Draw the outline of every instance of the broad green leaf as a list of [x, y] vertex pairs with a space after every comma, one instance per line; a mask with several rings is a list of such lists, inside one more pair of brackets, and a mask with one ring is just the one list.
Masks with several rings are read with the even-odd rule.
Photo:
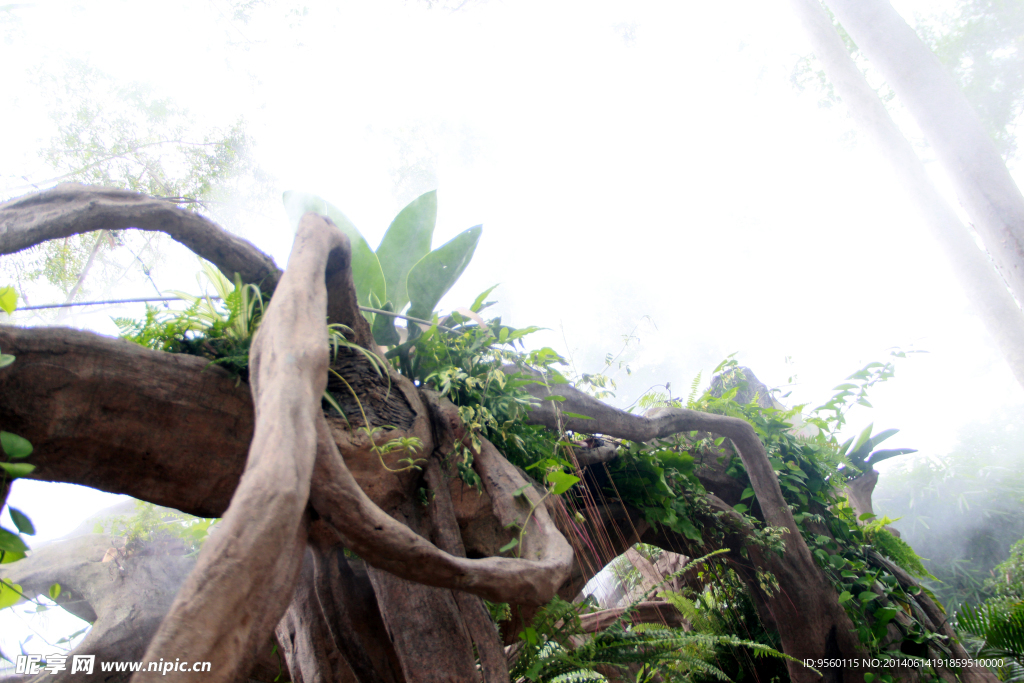
[[398, 214], [389, 227], [376, 251], [377, 257], [385, 279], [388, 298], [393, 304], [396, 312], [401, 311], [409, 299], [407, 288], [407, 277], [412, 267], [430, 252], [432, 237], [436, 221], [437, 207], [436, 191], [431, 191], [422, 195], [408, 205]]
[[744, 500], [748, 498], [753, 497], [755, 494], [754, 490], [750, 487], [746, 487], [741, 495], [741, 500]]
[[[384, 315], [379, 313], [375, 315], [372, 329], [372, 333], [375, 341], [379, 344], [385, 346], [391, 346], [399, 344], [401, 340], [398, 332], [395, 327], [395, 317]], [[388, 311], [393, 311], [393, 305], [390, 300], [381, 306], [381, 310]]]
[[593, 420], [594, 418], [589, 416], [571, 412], [563, 412], [562, 414], [564, 417], [576, 419], [589, 420]]
[[62, 589], [60, 583], [55, 583], [49, 587], [48, 594], [50, 599], [55, 601], [60, 594]]
[[0, 309], [11, 315], [16, 310], [17, 302], [17, 294], [14, 288], [10, 286], [0, 288]]
[[34, 535], [36, 532], [30, 519], [18, 509], [12, 507], [8, 507], [9, 513], [15, 525], [19, 532], [29, 535]]
[[0, 581], [0, 609], [10, 607], [18, 603], [22, 598], [21, 594], [22, 590], [20, 584], [10, 584], [5, 581]]
[[486, 307], [484, 302], [486, 298], [498, 285], [496, 284], [483, 292], [476, 298], [470, 308], [474, 312], [479, 313], [482, 309]]
[[18, 553], [23, 553], [29, 549], [25, 543], [19, 536], [4, 528], [0, 528], [0, 550], [10, 551]]
[[733, 507], [735, 511], [739, 513], [744, 514], [750, 510], [748, 506], [742, 503], [738, 503]]
[[842, 604], [852, 599], [853, 597], [851, 593], [847, 591], [844, 591], [839, 595], [838, 600], [839, 604]]
[[9, 475], [13, 478], [24, 477], [31, 473], [35, 468], [35, 466], [27, 463], [8, 463], [0, 462], [0, 467]]
[[499, 552], [503, 553], [508, 551], [512, 549], [518, 545], [518, 538], [513, 538], [510, 542], [500, 548]]
[[899, 429], [887, 429], [877, 434], [873, 437], [871, 439], [872, 448], [876, 447], [880, 443], [894, 435], [900, 431]]
[[482, 226], [476, 226], [461, 233], [445, 244], [423, 257], [410, 271], [407, 279], [408, 293], [411, 303], [409, 315], [415, 317], [430, 318], [436, 306], [463, 273], [474, 253], [482, 232]]
[[559, 470], [553, 470], [548, 472], [546, 478], [549, 483], [553, 485], [552, 493], [556, 495], [560, 495], [566, 492], [574, 485], [580, 481], [580, 478], [566, 473]]
[[877, 516], [872, 513], [864, 513], [858, 516], [858, 520], [863, 521], [873, 519]]
[[310, 211], [329, 217], [350, 240], [352, 251], [352, 269], [359, 305], [369, 306], [371, 291], [381, 301], [388, 301], [385, 277], [377, 257], [359, 231], [338, 208], [316, 195], [299, 192], [288, 191], [284, 193], [283, 200], [291, 224], [296, 227], [303, 214]]
[[7, 354], [0, 354], [0, 368], [6, 367], [14, 362], [16, 358], [15, 356]]
[[33, 448], [30, 442], [22, 437], [9, 432], [0, 431], [0, 447], [9, 458], [14, 459], [22, 459], [28, 457], [32, 452]]
[[872, 465], [895, 456], [917, 452], [917, 449], [907, 448], [900, 449], [885, 449], [873, 451], [866, 460], [869, 460]]
[[0, 550], [0, 564], [6, 564], [15, 562], [26, 557], [26, 552], [20, 552], [4, 550]]
[[876, 627], [881, 624], [883, 626], [893, 619], [898, 614], [899, 610], [894, 607], [883, 607], [876, 610], [874, 614], [874, 617], [876, 621]]
[[[847, 451], [846, 456], [855, 462], [857, 458], [861, 459], [867, 455], [867, 451], [871, 448], [870, 442], [870, 438], [873, 427], [873, 423], [867, 426], [859, 435], [848, 453]], [[861, 452], [863, 448], [864, 452]]]
[[871, 591], [862, 591], [858, 596], [859, 602], [866, 603], [879, 597], [877, 594]]

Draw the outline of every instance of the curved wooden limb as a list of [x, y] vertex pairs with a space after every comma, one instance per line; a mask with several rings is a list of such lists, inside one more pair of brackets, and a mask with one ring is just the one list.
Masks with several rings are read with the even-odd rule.
[[282, 273], [272, 259], [247, 241], [232, 234], [201, 215], [178, 207], [172, 202], [125, 190], [90, 186], [74, 183], [63, 183], [53, 188], [21, 197], [0, 204], [0, 254], [14, 253], [46, 241], [98, 230], [134, 229], [163, 232], [218, 267], [230, 280], [237, 271], [244, 282], [257, 284], [267, 293], [273, 292]]
[[[501, 558], [466, 559], [444, 552], [375, 505], [361, 489], [342, 459], [325, 420], [321, 418], [317, 423], [318, 447], [310, 499], [314, 509], [342, 535], [348, 547], [371, 565], [403, 578], [432, 586], [464, 590], [497, 602], [522, 602], [526, 604], [542, 604], [548, 601], [568, 574], [572, 558], [571, 549], [562, 537], [544, 539], [540, 557], [529, 559]], [[501, 457], [510, 472], [506, 474], [509, 481], [516, 481], [520, 487], [527, 482]], [[539, 509], [535, 515], [541, 525], [549, 523], [546, 513]], [[490, 470], [497, 472], [502, 466], [496, 463]]]
[[17, 357], [16, 362], [0, 371], [0, 425], [32, 442], [32, 479], [73, 483], [131, 496], [203, 517], [222, 517], [240, 478], [253, 432], [253, 404], [246, 385], [237, 386], [224, 370], [199, 357], [153, 351], [126, 341], [66, 328], [21, 328], [0, 325], [0, 349]]
[[606, 609], [579, 616], [583, 633], [595, 633], [603, 631], [619, 619], [629, 610], [628, 621], [633, 624], [648, 623], [662, 623], [671, 627], [681, 627], [685, 630], [690, 631], [690, 624], [677, 609], [667, 602], [659, 601], [646, 601], [636, 604], [632, 608], [622, 607]]
[[[260, 646], [267, 641], [289, 604], [305, 555], [308, 519], [305, 514], [316, 449], [316, 425], [323, 422], [321, 399], [326, 383], [329, 356], [324, 321], [327, 303], [325, 276], [329, 255], [340, 252], [347, 263], [347, 239], [321, 217], [308, 213], [301, 221], [286, 270], [252, 345], [249, 373], [257, 422], [245, 471], [217, 532], [204, 546], [196, 566], [181, 590], [145, 655], [148, 661], [180, 659], [211, 662], [212, 669], [202, 680], [236, 681], [248, 672]], [[194, 674], [142, 672], [133, 677], [136, 682], [194, 678]]]
[[[771, 526], [788, 528], [790, 532], [787, 543], [802, 544], [802, 538], [760, 441], [750, 424], [741, 419], [678, 408], [659, 408], [648, 412], [646, 416], [634, 415], [605, 404], [566, 384], [549, 386], [536, 384], [527, 386], [527, 391], [539, 398], [554, 395], [562, 396], [565, 400], [560, 402], [543, 400], [529, 413], [528, 422], [556, 429], [565, 429], [589, 434], [594, 433], [641, 442], [645, 442], [691, 431], [701, 431], [726, 437], [732, 440], [747, 470], [752, 486], [764, 512], [766, 521]], [[583, 419], [565, 416], [566, 412], [584, 415], [592, 419]], [[804, 545], [796, 550], [810, 559], [810, 552]]]

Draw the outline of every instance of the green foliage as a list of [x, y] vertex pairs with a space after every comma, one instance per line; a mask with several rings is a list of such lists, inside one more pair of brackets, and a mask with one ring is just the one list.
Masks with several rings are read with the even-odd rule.
[[[16, 533], [0, 526], [0, 565], [12, 563], [25, 557], [29, 547], [21, 535], [34, 536], [36, 531], [30, 518], [20, 510], [5, 504], [10, 484], [17, 478], [26, 476], [34, 470], [34, 465], [18, 461], [28, 458], [33, 452], [33, 445], [21, 436], [5, 431], [0, 431], [0, 448], [6, 460], [0, 461], [0, 511], [5, 505], [16, 529]], [[21, 586], [0, 578], [0, 609], [12, 606], [27, 597], [22, 592]], [[0, 353], [0, 368], [7, 367], [15, 361], [15, 356]], [[59, 583], [50, 587], [51, 599], [55, 599], [60, 592]], [[15, 298], [9, 302], [13, 309], [16, 303]]]
[[134, 514], [128, 515], [121, 515], [99, 520], [95, 525], [94, 533], [102, 533], [125, 538], [124, 554], [128, 555], [146, 544], [173, 539], [179, 540], [182, 544], [182, 550], [191, 555], [197, 555], [218, 518], [200, 518], [142, 501], [136, 501]]
[[940, 60], [951, 70], [967, 98], [1001, 153], [1009, 158], [1017, 149], [1015, 125], [1024, 108], [1024, 46], [1020, 43], [1024, 31], [1024, 4], [1018, 0], [961, 0], [954, 11], [940, 26], [926, 29], [926, 35]]
[[990, 601], [976, 608], [966, 605], [957, 613], [957, 621], [960, 628], [980, 639], [982, 643], [974, 655], [979, 658], [1011, 659], [1017, 666], [1012, 668], [1016, 678], [1020, 677], [1024, 663], [1024, 602]]
[[863, 531], [865, 538], [880, 552], [910, 574], [920, 577], [935, 579], [926, 569], [921, 559], [911, 546], [884, 527], [895, 521], [886, 517], [882, 519], [872, 521], [864, 526]]
[[[406, 206], [391, 223], [376, 251], [372, 250], [360, 232], [337, 207], [315, 195], [288, 191], [282, 197], [291, 223], [297, 224], [303, 214], [310, 211], [326, 215], [348, 236], [352, 246], [353, 258], [352, 266], [358, 301], [364, 307], [399, 313], [409, 304], [408, 315], [414, 318], [430, 320], [437, 305], [465, 270], [473, 256], [482, 231], [482, 226], [472, 227], [436, 249], [430, 250], [436, 219], [437, 206], [436, 191], [425, 193]], [[396, 345], [399, 340], [391, 317], [370, 312], [368, 316], [377, 342], [386, 345]]]
[[[748, 405], [734, 401], [747, 379], [731, 356], [716, 369], [723, 388], [720, 396], [709, 392], [688, 402], [688, 408], [746, 419], [760, 438], [784, 496], [815, 559], [836, 590], [866, 648], [875, 653], [895, 647], [908, 654], [924, 654], [928, 645], [942, 649], [941, 639], [908, 614], [909, 625], [892, 621], [898, 612], [908, 610], [914, 596], [903, 590], [892, 571], [893, 564], [925, 576], [921, 560], [910, 547], [883, 529], [889, 518], [861, 526], [845, 500], [845, 481], [862, 473], [847, 454], [867, 469], [883, 452], [872, 449], [895, 432], [891, 430], [873, 436], [870, 427], [842, 445], [836, 437], [851, 405], [871, 406], [866, 397], [868, 388], [893, 376], [893, 363], [872, 363], [850, 377], [831, 399], [802, 422], [800, 406], [788, 409], [761, 406], [756, 395]], [[723, 533], [716, 516], [700, 506], [702, 488], [681, 468], [668, 477], [659, 472], [668, 457], [689, 456], [701, 463], [716, 457], [728, 466], [725, 472], [747, 486], [735, 508], [755, 530], [750, 541], [768, 552], [782, 552], [784, 545], [783, 531], [766, 526], [742, 461], [725, 450], [725, 438], [701, 437], [695, 433], [647, 445], [630, 444], [620, 449], [622, 464], [633, 462], [634, 469], [624, 469], [605, 490], [648, 512], [648, 519], [692, 538], [678, 519], [705, 520], [694, 530], [702, 540]], [[777, 586], [774, 577], [759, 574], [762, 589], [771, 592]], [[805, 422], [814, 425], [811, 435], [801, 435], [793, 426]], [[896, 643], [891, 642], [890, 625], [900, 630]], [[666, 512], [651, 515], [655, 504]]]
[[242, 283], [237, 273], [233, 284], [210, 264], [204, 261], [202, 265], [202, 274], [221, 299], [216, 301], [209, 297], [196, 297], [180, 292], [176, 294], [191, 305], [183, 311], [161, 311], [155, 307], [147, 305], [145, 318], [141, 320], [123, 317], [114, 319], [121, 337], [151, 349], [199, 356], [223, 367], [240, 380], [246, 380], [248, 376], [249, 348], [264, 311], [264, 296], [255, 285]]
[[[533, 327], [519, 329], [503, 326], [497, 317], [484, 325], [470, 325], [465, 317], [453, 313], [452, 326], [445, 332], [435, 325], [411, 342], [399, 347], [392, 353], [404, 374], [438, 392], [458, 406], [460, 415], [472, 439], [487, 438], [513, 463], [525, 468], [549, 459], [558, 461], [559, 437], [542, 427], [525, 424], [526, 413], [535, 400], [525, 390], [526, 386], [545, 381], [565, 381], [555, 367], [563, 362], [560, 356], [548, 347], [528, 352], [515, 349], [522, 339], [538, 329]], [[460, 454], [463, 461], [472, 457], [467, 450]], [[459, 470], [467, 473], [467, 464]]]
[[212, 128], [197, 136], [194, 117], [169, 99], [156, 96], [150, 86], [140, 83], [123, 84], [83, 62], [72, 61], [63, 75], [43, 75], [41, 85], [53, 98], [51, 113], [57, 131], [42, 157], [60, 174], [57, 180], [121, 188], [175, 200], [187, 205], [202, 206], [207, 202], [223, 199], [222, 191], [226, 182], [248, 173], [256, 172], [248, 158], [251, 143], [240, 120], [226, 129]]
[[973, 654], [980, 658], [1001, 658], [1009, 661], [995, 672], [1001, 680], [1024, 680], [1024, 597], [1024, 539], [1014, 542], [1008, 559], [994, 568], [992, 577], [985, 581], [985, 589], [993, 596], [976, 607], [964, 604], [956, 613], [957, 627], [974, 638], [973, 642], [968, 643]]
[[[788, 659], [784, 654], [765, 644], [728, 635], [651, 624], [629, 625], [629, 617], [639, 600], [632, 605], [609, 627], [578, 642], [583, 634], [580, 617], [590, 607], [585, 603], [573, 606], [557, 597], [536, 613], [530, 625], [519, 634], [520, 645], [510, 670], [510, 680], [546, 681], [603, 681], [608, 679], [594, 670], [598, 668], [614, 669], [639, 681], [684, 680], [707, 677], [729, 681], [729, 676], [717, 666], [716, 653], [719, 648], [743, 648], [757, 657], [769, 656]], [[691, 562], [669, 579], [706, 561], [710, 555]]]
[[1009, 558], [995, 567], [992, 572], [993, 576], [986, 581], [985, 587], [995, 598], [1005, 601], [1024, 601], [1024, 538], [1014, 543], [1010, 550]]
[[966, 426], [957, 435], [950, 435], [951, 445], [947, 455], [903, 460], [890, 467], [880, 479], [873, 496], [875, 509], [900, 519], [898, 526], [902, 536], [925, 560], [924, 565], [937, 580], [925, 583], [954, 613], [962, 603], [979, 604], [990, 596], [989, 582], [993, 571], [1001, 575], [996, 566], [1011, 555], [1011, 545], [1024, 535], [1024, 473], [1018, 465], [1024, 450], [1024, 421], [1019, 405], [993, 409], [987, 419]]
[[[31, 179], [31, 187], [43, 187], [58, 182], [76, 182], [140, 192], [169, 200], [184, 207], [211, 211], [227, 207], [229, 197], [237, 191], [266, 184], [266, 177], [251, 160], [251, 142], [240, 119], [227, 127], [201, 127], [189, 112], [140, 83], [122, 83], [81, 61], [68, 61], [63, 70], [39, 74], [38, 89], [49, 102], [54, 134], [40, 153], [55, 177]], [[159, 258], [161, 237], [133, 235], [131, 231], [101, 231], [50, 241], [4, 260], [4, 269], [15, 279], [22, 294], [34, 283], [43, 280], [60, 290], [71, 301], [90, 291], [85, 279], [113, 282], [132, 269], [140, 269], [145, 278]]]

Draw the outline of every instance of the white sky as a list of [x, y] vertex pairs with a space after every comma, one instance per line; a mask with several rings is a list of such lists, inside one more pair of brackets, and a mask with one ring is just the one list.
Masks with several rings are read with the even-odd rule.
[[[36, 153], [53, 133], [29, 73], [60, 68], [63, 59], [74, 56], [119, 79], [150, 82], [208, 124], [226, 125], [244, 116], [260, 165], [275, 178], [276, 189], [317, 192], [340, 207], [375, 245], [400, 205], [394, 191], [397, 138], [436, 154], [440, 207], [435, 246], [473, 224], [485, 225], [476, 258], [442, 306], [463, 306], [492, 284], [506, 324], [550, 327], [533, 341], [573, 355], [579, 370], [594, 371], [639, 323], [640, 345], [625, 354], [634, 376], [619, 375], [622, 404], [631, 403], [649, 386], [670, 381], [677, 395], [731, 352], [770, 386], [799, 375], [790, 403], [822, 403], [846, 376], [896, 346], [928, 350], [899, 364], [896, 379], [871, 394], [875, 409], [851, 414], [851, 433], [870, 423], [904, 430], [886, 446], [909, 446], [931, 455], [948, 451], [959, 425], [986, 414], [993, 405], [1020, 404], [1024, 397], [953, 279], [952, 274], [886, 165], [838, 108], [819, 109], [816, 93], [797, 93], [789, 81], [794, 60], [809, 51], [787, 6], [746, 0], [731, 3], [625, 2], [481, 2], [455, 12], [397, 0], [312, 5], [304, 16], [281, 3], [256, 9], [249, 23], [232, 22], [228, 0], [176, 2], [34, 2], [16, 9], [0, 52], [0, 89], [5, 95], [0, 165], [6, 186], [51, 177]], [[110, 498], [67, 488], [19, 481], [10, 500], [36, 520], [40, 539], [60, 537]], [[243, 234], [284, 264], [292, 236], [276, 198], [265, 218], [245, 227]], [[162, 288], [194, 289], [194, 265], [175, 256], [153, 274]], [[107, 313], [76, 318], [77, 323], [112, 333]], [[899, 2], [904, 13], [937, 11], [948, 3]]]

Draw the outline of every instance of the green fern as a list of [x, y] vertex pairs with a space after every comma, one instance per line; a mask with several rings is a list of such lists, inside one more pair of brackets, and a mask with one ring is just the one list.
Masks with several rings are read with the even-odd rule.
[[1008, 657], [1014, 659], [1018, 665], [1024, 666], [1024, 601], [1010, 603], [995, 601], [973, 608], [967, 604], [956, 614], [959, 627], [983, 640], [983, 645], [977, 657]]
[[698, 396], [699, 387], [702, 377], [702, 371], [699, 371], [698, 373], [691, 383], [690, 392], [687, 398], [686, 404], [688, 408], [693, 408], [695, 405], [697, 394]]
[[863, 527], [865, 536], [876, 549], [912, 575], [937, 580], [924, 566], [922, 560], [909, 544], [890, 532], [885, 527], [895, 521], [887, 517], [873, 521]]

